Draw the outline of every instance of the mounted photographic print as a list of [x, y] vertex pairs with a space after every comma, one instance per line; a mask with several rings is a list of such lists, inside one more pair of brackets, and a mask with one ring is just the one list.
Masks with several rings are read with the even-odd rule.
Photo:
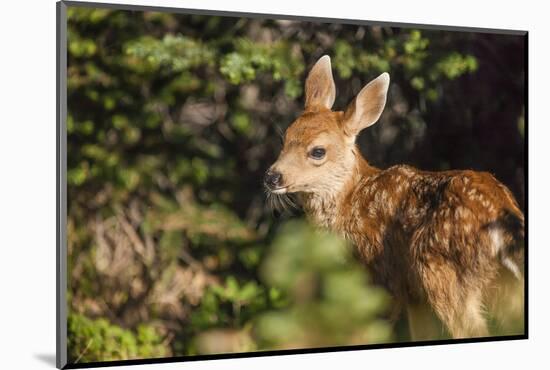
[[59, 368], [164, 362], [517, 339], [527, 339], [526, 147], [527, 143], [527, 31], [477, 29], [350, 20], [71, 2], [58, 2], [58, 363]]

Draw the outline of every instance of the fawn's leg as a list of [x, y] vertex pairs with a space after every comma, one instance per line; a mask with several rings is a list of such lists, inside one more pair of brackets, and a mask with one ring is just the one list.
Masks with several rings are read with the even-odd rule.
[[482, 295], [481, 292], [476, 290], [477, 291], [468, 291], [464, 301], [453, 314], [454, 315], [447, 319], [450, 333], [455, 338], [481, 337], [488, 336], [488, 332], [486, 320], [484, 313], [483, 304], [481, 299]]
[[524, 333], [524, 278], [522, 277], [519, 279], [506, 269], [501, 268], [500, 272], [495, 284], [491, 286], [487, 293], [487, 308], [491, 317], [496, 321], [498, 334], [509, 335]]
[[481, 287], [476, 286], [474, 282], [470, 282], [457, 278], [457, 273], [452, 265], [443, 263], [438, 265], [433, 264], [423, 269], [423, 281], [428, 300], [436, 314], [444, 324], [453, 338], [483, 337], [488, 335], [488, 331], [484, 313], [482, 300]]
[[418, 303], [416, 304], [411, 304], [407, 306], [407, 316], [411, 340], [417, 341], [441, 339], [444, 335], [444, 327], [428, 303]]

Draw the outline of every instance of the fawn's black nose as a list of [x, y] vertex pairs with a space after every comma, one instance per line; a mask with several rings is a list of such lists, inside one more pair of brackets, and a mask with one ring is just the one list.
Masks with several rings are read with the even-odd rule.
[[264, 182], [267, 187], [271, 189], [272, 189], [276, 188], [280, 186], [282, 182], [282, 175], [281, 173], [276, 171], [268, 170], [265, 175]]

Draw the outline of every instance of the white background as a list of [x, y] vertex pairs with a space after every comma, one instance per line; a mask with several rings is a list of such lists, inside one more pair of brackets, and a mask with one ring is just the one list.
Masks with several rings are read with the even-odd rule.
[[[4, 369], [28, 369], [53, 368], [55, 355], [55, 131], [55, 0], [20, 1], [12, 0], [2, 2], [0, 60], [0, 299], [0, 367]], [[529, 227], [530, 339], [521, 341], [362, 351], [308, 355], [299, 355], [140, 366], [131, 368], [192, 369], [278, 369], [282, 367], [361, 368], [408, 368], [439, 369], [489, 368], [494, 369], [548, 368], [550, 344], [548, 281], [549, 244], [545, 234], [548, 203], [548, 139], [550, 135], [548, 79], [550, 43], [547, 11], [543, 1], [434, 1], [406, 0], [368, 1], [364, 0], [312, 1], [283, 0], [269, 1], [234, 0], [170, 1], [128, 1], [135, 4], [358, 19], [529, 30]]]

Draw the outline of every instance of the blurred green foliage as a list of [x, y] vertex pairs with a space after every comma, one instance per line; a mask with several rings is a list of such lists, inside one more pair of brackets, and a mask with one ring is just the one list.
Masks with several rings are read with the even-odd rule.
[[69, 360], [70, 363], [78, 363], [83, 357], [88, 361], [104, 361], [121, 360], [131, 358], [144, 358], [165, 357], [170, 354], [162, 343], [162, 339], [153, 327], [145, 325], [139, 325], [135, 332], [130, 331], [111, 324], [105, 319], [90, 320], [84, 316], [76, 314], [71, 314], [68, 319], [68, 346], [71, 348]]
[[260, 345], [264, 348], [275, 348], [284, 349], [376, 343], [386, 342], [393, 338], [390, 324], [379, 318], [385, 314], [389, 301], [387, 294], [380, 288], [370, 285], [365, 269], [351, 258], [349, 245], [336, 236], [313, 229], [302, 223], [295, 221], [284, 225], [278, 234], [261, 270], [263, 280], [270, 286], [278, 288], [289, 299], [290, 303], [287, 308], [272, 311], [259, 316], [256, 329]]
[[523, 100], [523, 38], [512, 36], [293, 21], [68, 7], [68, 181], [69, 335], [69, 359], [81, 362], [114, 359], [377, 342], [402, 339], [381, 318], [391, 304], [383, 292], [370, 285], [363, 269], [347, 258], [343, 243], [331, 236], [317, 236], [306, 226], [294, 222], [279, 230], [278, 223], [290, 215], [275, 215], [267, 208], [261, 182], [263, 174], [279, 153], [281, 131], [299, 115], [303, 102], [303, 83], [308, 68], [323, 54], [331, 55], [338, 93], [334, 108], [343, 110], [363, 85], [383, 71], [389, 71], [392, 81], [387, 107], [380, 123], [358, 138], [364, 155], [379, 167], [405, 162], [427, 169], [468, 168], [489, 170], [512, 189], [523, 205], [523, 135], [525, 128]]

